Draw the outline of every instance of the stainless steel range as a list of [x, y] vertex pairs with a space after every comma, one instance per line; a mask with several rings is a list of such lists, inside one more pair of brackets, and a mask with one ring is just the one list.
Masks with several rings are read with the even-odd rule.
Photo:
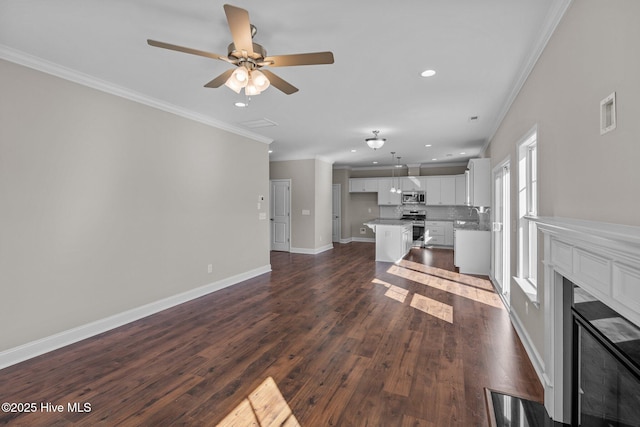
[[413, 230], [413, 238], [414, 246], [424, 246], [425, 223], [426, 217], [426, 209], [409, 209], [405, 208], [403, 211], [402, 220], [409, 220], [412, 222]]

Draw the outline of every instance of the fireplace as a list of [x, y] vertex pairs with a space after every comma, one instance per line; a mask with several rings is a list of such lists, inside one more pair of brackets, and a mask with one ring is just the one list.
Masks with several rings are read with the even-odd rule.
[[637, 426], [640, 421], [640, 405], [638, 401], [640, 394], [640, 329], [612, 309], [580, 287], [566, 280], [564, 286], [569, 286], [572, 293], [571, 315], [573, 326], [572, 365], [571, 369], [572, 379], [572, 425], [588, 427], [618, 427]]
[[544, 315], [544, 354], [534, 356], [538, 371], [545, 390], [545, 408], [553, 419], [570, 425], [617, 427], [637, 425], [640, 418], [640, 405], [636, 399], [640, 394], [640, 227], [635, 227], [557, 218], [531, 217], [544, 237], [544, 280], [541, 303]]

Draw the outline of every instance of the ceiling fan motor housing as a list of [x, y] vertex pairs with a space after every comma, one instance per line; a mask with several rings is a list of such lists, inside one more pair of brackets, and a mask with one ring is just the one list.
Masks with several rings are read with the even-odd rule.
[[[261, 45], [256, 43], [252, 43], [253, 49], [253, 54], [249, 55], [247, 53], [247, 58], [258, 62], [263, 61], [267, 54], [266, 49]], [[228, 47], [228, 58], [235, 61], [236, 60], [245, 58], [243, 51], [238, 51], [235, 47], [235, 43], [230, 43]]]

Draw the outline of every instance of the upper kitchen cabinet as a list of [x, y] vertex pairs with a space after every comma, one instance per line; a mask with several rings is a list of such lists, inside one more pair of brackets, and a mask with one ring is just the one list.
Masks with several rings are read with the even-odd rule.
[[404, 177], [400, 178], [401, 186], [402, 191], [425, 191], [426, 181], [426, 177], [414, 176]]
[[460, 175], [455, 175], [455, 205], [466, 205], [467, 203], [466, 174], [462, 174]]
[[433, 176], [426, 177], [426, 205], [456, 205], [456, 177], [452, 175], [452, 176]]
[[491, 200], [490, 181], [491, 167], [489, 158], [483, 158], [481, 159], [473, 159], [469, 160], [467, 171], [467, 205], [472, 206], [490, 206]]
[[395, 192], [393, 193], [390, 191], [393, 185], [392, 178], [378, 178], [378, 205], [401, 205], [401, 194]]
[[378, 192], [378, 178], [351, 178], [349, 181], [349, 192]]

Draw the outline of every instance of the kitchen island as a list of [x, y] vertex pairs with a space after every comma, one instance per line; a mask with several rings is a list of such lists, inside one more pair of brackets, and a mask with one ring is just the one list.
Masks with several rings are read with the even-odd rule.
[[413, 238], [412, 221], [392, 219], [377, 219], [363, 224], [374, 230], [376, 237], [376, 261], [389, 262], [398, 262], [408, 253], [412, 246]]

